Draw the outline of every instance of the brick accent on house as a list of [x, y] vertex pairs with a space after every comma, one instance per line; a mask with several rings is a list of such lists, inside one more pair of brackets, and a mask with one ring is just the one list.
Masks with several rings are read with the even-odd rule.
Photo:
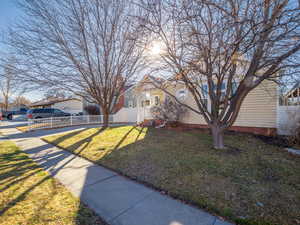
[[121, 95], [119, 98], [119, 100], [114, 107], [113, 113], [117, 113], [122, 107], [124, 107], [125, 102], [125, 98], [124, 95]]
[[[258, 135], [269, 136], [276, 136], [277, 130], [276, 132], [276, 128], [258, 127], [247, 127], [237, 126], [233, 126], [228, 129], [230, 131], [232, 131], [244, 133], [249, 133]], [[194, 124], [180, 123], [180, 126], [175, 130], [183, 130], [181, 131], [192, 129], [209, 129], [208, 125], [202, 124]], [[151, 126], [153, 122], [153, 120], [146, 120], [139, 125], [141, 126]], [[162, 121], [156, 120], [155, 122], [155, 126], [162, 124]], [[168, 125], [167, 128], [170, 128]]]
[[[232, 131], [244, 133], [249, 133], [258, 135], [269, 136], [275, 136], [277, 132], [276, 130], [277, 130], [276, 128], [258, 127], [247, 127], [237, 126], [233, 126], [228, 129], [230, 131]], [[196, 128], [209, 129], [208, 125], [202, 124], [183, 124], [181, 125], [187, 128]]]

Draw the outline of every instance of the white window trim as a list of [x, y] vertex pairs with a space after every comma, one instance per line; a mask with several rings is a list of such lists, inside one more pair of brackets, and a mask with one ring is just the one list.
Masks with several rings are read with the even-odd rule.
[[[182, 88], [176, 91], [176, 98], [181, 101], [183, 102], [187, 99], [188, 95], [188, 93], [187, 88]], [[185, 97], [184, 95], [183, 99], [180, 99], [180, 95], [179, 97], [181, 91], [184, 91], [185, 93]]]

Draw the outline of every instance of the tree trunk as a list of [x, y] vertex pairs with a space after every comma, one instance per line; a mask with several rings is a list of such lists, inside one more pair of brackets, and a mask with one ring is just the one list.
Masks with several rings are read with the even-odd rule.
[[103, 127], [106, 128], [108, 127], [109, 123], [109, 113], [107, 111], [103, 111]]
[[211, 128], [213, 139], [213, 144], [215, 149], [225, 149], [224, 142], [224, 131], [217, 125], [213, 125], [213, 127]]
[[6, 94], [4, 97], [4, 105], [5, 111], [8, 111], [8, 106], [9, 102], [8, 97]]

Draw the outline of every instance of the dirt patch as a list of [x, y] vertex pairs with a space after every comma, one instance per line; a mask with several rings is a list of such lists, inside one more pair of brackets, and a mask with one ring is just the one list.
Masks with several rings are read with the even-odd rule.
[[270, 137], [259, 135], [254, 135], [254, 137], [259, 139], [265, 143], [268, 144], [280, 147], [292, 147], [290, 143], [289, 142], [288, 138], [284, 136], [280, 136]]
[[222, 151], [223, 154], [236, 155], [241, 153], [243, 151], [239, 148], [238, 148], [231, 146], [226, 146], [226, 149]]

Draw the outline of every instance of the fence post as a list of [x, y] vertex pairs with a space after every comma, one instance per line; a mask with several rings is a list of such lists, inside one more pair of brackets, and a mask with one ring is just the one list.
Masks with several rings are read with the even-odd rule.
[[88, 113], [87, 118], [87, 122], [89, 125], [90, 121], [90, 115]]
[[72, 127], [73, 123], [73, 116], [71, 114], [70, 119], [70, 124]]
[[28, 130], [29, 131], [31, 131], [31, 121], [32, 120], [28, 119], [28, 124], [27, 122]]
[[50, 121], [50, 125], [52, 129], [53, 127], [53, 117], [51, 117]]

